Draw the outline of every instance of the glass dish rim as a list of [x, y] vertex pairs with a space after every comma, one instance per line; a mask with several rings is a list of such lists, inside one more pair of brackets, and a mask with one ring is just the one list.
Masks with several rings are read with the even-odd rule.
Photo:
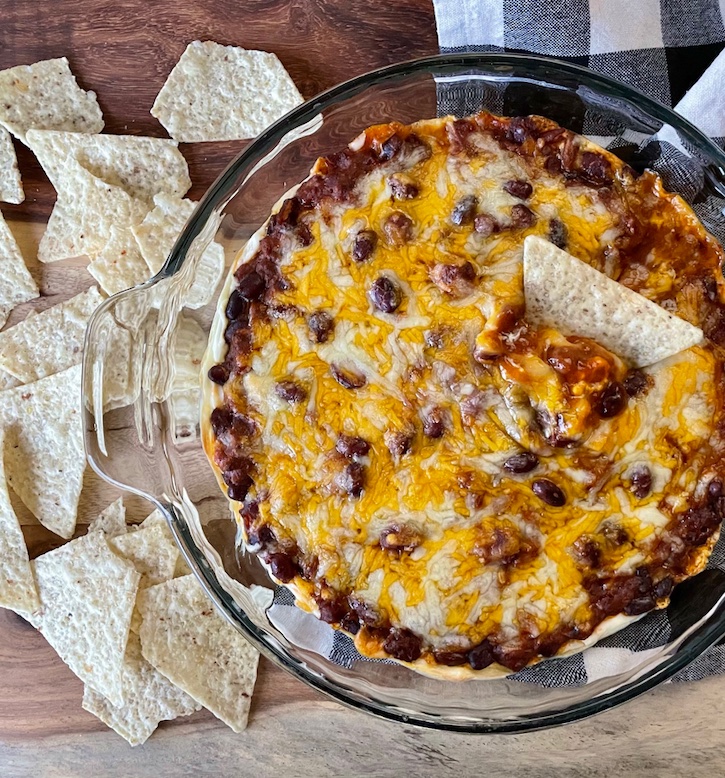
[[[234, 158], [206, 193], [192, 215], [159, 273], [143, 286], [151, 286], [179, 271], [192, 244], [212, 215], [237, 191], [235, 185], [240, 171], [252, 160], [258, 160], [273, 149], [292, 127], [298, 127], [311, 120], [323, 110], [372, 86], [406, 77], [433, 72], [445, 76], [446, 70], [460, 72], [463, 67], [502, 68], [502, 80], [506, 79], [505, 67], [516, 67], [540, 71], [531, 75], [532, 79], [545, 78], [541, 70], [547, 68], [572, 76], [601, 93], [634, 103], [648, 115], [673, 127], [714, 165], [725, 180], [725, 153], [694, 125], [671, 109], [631, 87], [581, 66], [548, 57], [518, 54], [482, 52], [446, 54], [420, 58], [379, 68], [336, 85], [298, 106], [252, 141]], [[439, 720], [432, 714], [407, 713], [370, 699], [328, 679], [268, 645], [256, 634], [257, 628], [250, 620], [240, 620], [228, 602], [231, 598], [205, 560], [200, 564], [195, 544], [183, 521], [178, 521], [174, 506], [159, 504], [204, 589], [225, 617], [245, 634], [261, 652], [275, 664], [329, 697], [349, 707], [387, 719], [428, 728], [472, 734], [528, 732], [574, 722], [621, 704], [665, 681], [696, 658], [725, 634], [725, 619], [715, 617], [715, 610], [722, 610], [719, 603], [701, 625], [699, 634], [653, 670], [623, 686], [560, 711], [536, 714], [534, 719], [524, 716], [508, 721]]]

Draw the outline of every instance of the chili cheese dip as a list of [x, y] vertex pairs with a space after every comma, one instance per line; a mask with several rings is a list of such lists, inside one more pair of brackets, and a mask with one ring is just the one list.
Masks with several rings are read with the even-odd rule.
[[[395, 123], [371, 127], [343, 150], [317, 161], [309, 178], [279, 202], [274, 213], [237, 258], [220, 301], [206, 359], [202, 421], [204, 446], [239, 521], [247, 546], [263, 560], [274, 579], [291, 587], [300, 606], [352, 636], [363, 655], [392, 658], [441, 677], [462, 678], [487, 668], [511, 672], [547, 657], [578, 649], [650, 610], [667, 604], [674, 585], [702, 569], [718, 535], [725, 504], [722, 370], [725, 327], [721, 249], [680, 197], [667, 192], [654, 172], [636, 173], [611, 154], [542, 117], [503, 118], [484, 113], [466, 119], [442, 118], [404, 126]], [[526, 236], [545, 239], [705, 333], [702, 342], [641, 369], [594, 340], [527, 321], [522, 256]]]

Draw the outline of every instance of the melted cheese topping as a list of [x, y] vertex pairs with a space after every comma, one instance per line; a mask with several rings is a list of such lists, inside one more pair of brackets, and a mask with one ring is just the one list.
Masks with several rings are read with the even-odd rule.
[[[567, 227], [569, 253], [596, 264], [620, 228], [619, 216], [588, 186], [568, 185], [481, 135], [475, 156], [444, 154], [439, 123], [431, 122], [418, 131], [434, 153], [402, 165], [419, 190], [415, 198], [395, 200], [389, 182], [401, 166], [382, 166], [361, 179], [350, 202], [332, 207], [308, 223], [312, 238], [308, 246], [292, 245], [279, 264], [289, 289], [274, 294], [274, 304], [296, 306], [288, 316], [254, 321], [254, 352], [247, 372], [223, 390], [238, 401], [261, 429], [261, 443], [249, 453], [257, 465], [250, 497], [259, 501], [260, 522], [270, 525], [279, 539], [293, 541], [304, 556], [319, 560], [313, 581], [297, 579], [294, 587], [303, 606], [316, 611], [312, 596], [319, 584], [368, 604], [393, 625], [413, 630], [432, 650], [466, 649], [495, 632], [501, 641], [525, 631], [533, 635], [551, 633], [563, 624], [588, 624], [592, 608], [582, 580], [587, 572], [572, 549], [579, 538], [601, 535], [605, 526], [619, 527], [627, 541], [601, 547], [608, 572], [630, 574], [647, 558], [675, 512], [685, 507], [699, 480], [717, 399], [715, 358], [709, 346], [694, 347], [648, 369], [652, 387], [612, 419], [592, 418], [592, 399], [609, 378], [620, 380], [626, 368], [616, 356], [603, 352], [604, 381], [564, 382], [545, 358], [552, 346], [565, 347], [570, 343], [556, 332], [540, 332], [521, 349], [486, 367], [472, 357], [499, 324], [503, 311], [522, 308], [522, 248], [526, 234], [547, 235], [551, 218]], [[526, 203], [537, 217], [533, 225], [483, 236], [467, 225], [452, 225], [451, 212], [467, 194], [477, 197], [478, 210], [507, 225], [513, 206], [523, 202], [501, 188], [509, 180], [530, 180], [534, 191]], [[371, 445], [364, 464], [364, 489], [357, 498], [338, 489], [335, 479], [344, 463], [334, 447], [341, 435], [361, 437]], [[459, 265], [471, 261], [477, 276], [468, 293], [453, 297], [431, 280], [436, 264]], [[534, 551], [509, 564], [488, 558], [484, 550], [500, 528]], [[403, 294], [397, 311], [385, 314], [372, 305], [369, 289], [381, 275], [393, 280]], [[536, 414], [559, 415], [576, 448], [554, 448], [537, 432]], [[413, 549], [394, 553], [381, 545], [381, 532], [402, 524], [420, 539]], [[396, 211], [412, 220], [411, 241], [397, 246], [386, 240], [386, 221]], [[524, 447], [539, 454], [539, 465], [531, 474], [511, 475], [501, 465]], [[548, 478], [563, 490], [567, 504], [555, 508], [533, 495], [532, 479]], [[352, 243], [360, 230], [372, 230], [380, 237], [371, 259], [359, 263], [351, 259]], [[306, 317], [319, 309], [330, 314], [335, 328], [326, 343], [312, 338]], [[632, 473], [644, 465], [652, 474], [652, 492], [638, 499], [629, 487]], [[333, 364], [365, 376], [364, 387], [345, 389], [330, 373]], [[305, 401], [291, 404], [275, 392], [277, 383], [292, 380], [305, 389]], [[441, 412], [445, 430], [440, 438], [425, 437], [422, 423], [434, 408]], [[409, 454], [392, 454], [387, 444], [391, 431], [413, 435]], [[238, 265], [253, 256], [257, 241], [251, 242]]]

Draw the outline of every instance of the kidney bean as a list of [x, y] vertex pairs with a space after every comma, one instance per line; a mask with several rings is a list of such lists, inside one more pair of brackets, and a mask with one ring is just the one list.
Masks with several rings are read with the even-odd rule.
[[266, 561], [270, 566], [273, 577], [285, 584], [290, 581], [298, 574], [299, 570], [297, 565], [291, 556], [283, 552], [280, 552], [269, 555]]
[[242, 318], [247, 319], [249, 312], [249, 302], [243, 298], [238, 289], [234, 289], [231, 293], [225, 310], [226, 315], [229, 320], [234, 320]]
[[599, 395], [595, 403], [595, 411], [603, 418], [612, 418], [618, 415], [625, 409], [627, 402], [627, 394], [623, 385], [618, 382], [611, 382]]
[[454, 225], [461, 226], [473, 220], [478, 203], [478, 199], [473, 195], [467, 195], [457, 202], [451, 214], [450, 220]]
[[460, 265], [437, 263], [430, 272], [431, 280], [443, 291], [457, 297], [463, 297], [471, 291], [471, 283], [476, 279], [476, 270], [471, 262], [467, 261]]
[[595, 152], [586, 151], [582, 153], [581, 162], [581, 171], [587, 181], [595, 185], [602, 186], [607, 185], [612, 183], [611, 170], [611, 166], [608, 160], [599, 153]]
[[247, 301], [257, 300], [262, 296], [266, 289], [266, 285], [264, 280], [261, 275], [254, 270], [252, 270], [240, 279], [237, 290], [242, 298]]
[[392, 628], [383, 643], [383, 648], [386, 652], [400, 661], [409, 662], [413, 662], [419, 658], [422, 652], [422, 643], [421, 638], [409, 630], [404, 628]]
[[372, 230], [361, 230], [356, 236], [353, 243], [352, 252], [353, 259], [357, 262], [363, 262], [371, 257], [376, 247], [378, 238], [376, 233]]
[[339, 623], [344, 617], [348, 611], [347, 603], [344, 599], [340, 598], [329, 600], [318, 597], [316, 603], [318, 607], [320, 620], [328, 624]]
[[445, 432], [444, 414], [441, 408], [435, 406], [423, 419], [423, 430], [425, 435], [432, 439], [437, 439], [442, 437]]
[[359, 619], [359, 621], [369, 627], [375, 628], [379, 628], [383, 626], [384, 620], [380, 614], [376, 611], [372, 605], [362, 600], [351, 597], [349, 600], [350, 606], [355, 612]]
[[345, 388], [350, 389], [358, 389], [364, 387], [367, 382], [365, 375], [353, 371], [331, 363], [330, 368], [331, 374], [336, 381]]
[[544, 478], [540, 478], [533, 481], [531, 488], [535, 495], [547, 504], [553, 507], [562, 507], [566, 502], [566, 497], [562, 489], [551, 480]]
[[528, 181], [522, 180], [509, 180], [503, 184], [503, 189], [510, 195], [519, 199], [525, 200], [529, 198], [533, 192], [533, 187]]
[[245, 498], [249, 490], [253, 484], [253, 480], [250, 476], [246, 475], [238, 478], [239, 482], [229, 486], [227, 490], [227, 493], [230, 499], [235, 501], [242, 502]]
[[419, 188], [409, 177], [402, 174], [398, 174], [389, 177], [388, 182], [394, 199], [399, 200], [412, 199], [418, 196], [419, 192]]
[[537, 456], [531, 452], [527, 451], [523, 451], [509, 457], [502, 465], [503, 469], [511, 473], [521, 474], [530, 472], [538, 466], [539, 460]]
[[222, 386], [229, 379], [229, 370], [224, 364], [216, 364], [211, 367], [208, 372], [208, 378], [213, 382]]
[[385, 549], [399, 552], [410, 551], [417, 547], [422, 543], [423, 539], [419, 531], [413, 526], [403, 523], [396, 522], [382, 530], [380, 534], [380, 546]]
[[350, 459], [354, 459], [366, 456], [370, 449], [370, 443], [362, 438], [345, 435], [341, 435], [336, 444], [336, 450], [345, 457]]
[[210, 420], [214, 434], [217, 436], [223, 431], [231, 427], [233, 423], [233, 415], [230, 410], [223, 408], [215, 408], [210, 415]]
[[652, 593], [633, 598], [624, 608], [624, 613], [631, 616], [640, 615], [649, 611], [656, 607], [656, 601]]
[[436, 663], [448, 666], [459, 666], [465, 664], [468, 660], [467, 653], [464, 651], [438, 651], [434, 653], [434, 658]]
[[370, 300], [377, 309], [385, 313], [393, 313], [400, 305], [403, 298], [401, 288], [392, 280], [386, 276], [379, 276], [373, 283], [370, 288], [369, 293]]
[[644, 465], [640, 465], [631, 473], [630, 480], [630, 489], [635, 496], [639, 499], [643, 499], [650, 494], [652, 486], [652, 475], [648, 466]]
[[493, 646], [486, 637], [480, 644], [469, 651], [467, 657], [470, 666], [475, 670], [482, 670], [489, 666], [494, 662], [495, 658]]
[[398, 154], [403, 145], [403, 139], [397, 134], [393, 134], [392, 136], [382, 143], [378, 157], [380, 161], [385, 162], [389, 161]]
[[413, 436], [402, 432], [390, 431], [385, 433], [384, 439], [389, 451], [393, 456], [400, 457], [408, 453], [411, 449], [413, 440]]
[[573, 544], [572, 548], [576, 559], [584, 565], [591, 568], [597, 567], [601, 564], [602, 555], [600, 547], [593, 538], [586, 536], [580, 536]]
[[340, 621], [340, 628], [349, 634], [356, 635], [360, 629], [360, 623], [356, 613], [352, 611], [348, 611], [342, 618]]
[[522, 204], [515, 204], [511, 210], [511, 226], [515, 229], [526, 229], [532, 226], [536, 221], [536, 216], [528, 207]]
[[562, 249], [566, 248], [568, 240], [568, 230], [565, 224], [560, 219], [552, 218], [549, 222], [549, 230], [548, 234], [550, 242]]
[[245, 483], [247, 475], [255, 469], [254, 462], [248, 457], [240, 455], [235, 460], [233, 469], [225, 470], [222, 474], [222, 478], [227, 486], [239, 485]]
[[323, 311], [318, 311], [310, 315], [308, 322], [308, 326], [316, 342], [321, 343], [327, 342], [334, 328], [334, 323], [332, 317], [327, 313]]
[[345, 465], [343, 469], [335, 478], [335, 483], [341, 491], [353, 497], [359, 497], [362, 493], [364, 487], [365, 477], [365, 468], [361, 463], [354, 461]]
[[712, 501], [716, 501], [722, 496], [723, 492], [723, 482], [718, 478], [716, 477], [712, 479], [708, 485], [708, 498]]
[[500, 230], [500, 226], [494, 218], [487, 214], [477, 214], [474, 220], [474, 228], [476, 232], [484, 237], [487, 237], [499, 231]]
[[506, 139], [518, 145], [523, 144], [527, 139], [535, 137], [536, 126], [529, 117], [513, 117], [510, 122], [506, 132]]
[[301, 403], [307, 398], [307, 390], [297, 382], [290, 380], [277, 382], [275, 386], [275, 392], [279, 398], [293, 404]]
[[674, 586], [674, 580], [668, 576], [661, 579], [661, 580], [654, 584], [653, 593], [656, 599], [660, 600], [669, 596]]
[[688, 509], [685, 513], [677, 517], [677, 522], [674, 532], [689, 546], [699, 546], [706, 542], [723, 518], [720, 508], [720, 499], [715, 502]]
[[383, 228], [387, 239], [390, 244], [394, 246], [401, 246], [408, 242], [411, 238], [413, 233], [413, 222], [409, 217], [400, 211], [396, 211], [388, 217], [384, 224]]
[[545, 170], [552, 175], [559, 175], [563, 172], [563, 167], [562, 162], [560, 158], [557, 154], [553, 154], [547, 157], [544, 163]]
[[629, 397], [636, 397], [644, 394], [650, 385], [650, 380], [646, 373], [638, 369], [633, 369], [628, 372], [624, 379], [623, 384], [625, 391]]

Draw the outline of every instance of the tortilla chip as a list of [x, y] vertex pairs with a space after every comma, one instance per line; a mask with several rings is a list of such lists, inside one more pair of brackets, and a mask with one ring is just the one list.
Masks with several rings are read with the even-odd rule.
[[66, 163], [64, 188], [59, 189], [58, 198], [38, 248], [38, 259], [45, 263], [65, 258], [86, 255], [92, 260], [100, 256], [111, 240], [114, 229], [128, 230], [132, 224], [139, 223], [147, 211], [147, 206], [142, 202], [131, 197], [122, 189], [109, 185], [93, 176], [72, 159]]
[[122, 135], [88, 135], [76, 133], [30, 130], [27, 137], [30, 146], [59, 194], [70, 189], [72, 194], [72, 174], [69, 182], [68, 162], [72, 160], [100, 182], [124, 191], [131, 199], [143, 201], [147, 208], [152, 207], [154, 195], [162, 192], [180, 197], [191, 187], [187, 163], [177, 147], [177, 143], [167, 139]]
[[36, 518], [48, 529], [66, 539], [72, 537], [75, 527], [77, 509], [86, 463], [83, 441], [81, 405], [81, 366], [77, 365], [31, 384], [0, 393], [0, 424], [5, 430], [4, 452], [7, 480], [13, 490]]
[[[152, 275], [157, 274], [162, 268], [174, 245], [196, 205], [194, 201], [171, 196], [161, 193], [154, 197], [155, 208], [147, 214], [142, 223], [132, 229], [142, 254]], [[213, 241], [207, 248], [192, 270], [190, 288], [182, 293], [184, 307], [197, 308], [204, 306], [211, 300], [224, 273], [225, 257], [223, 246]], [[187, 280], [180, 278], [182, 271], [174, 276], [171, 283], [179, 283]]]
[[[139, 525], [139, 529], [155, 526], [161, 526], [163, 530], [170, 542], [175, 544], [176, 542], [166, 519], [160, 511], [156, 509]], [[192, 573], [180, 550], [174, 573], [172, 578], [178, 578], [188, 575]]]
[[42, 606], [28, 618], [41, 632], [60, 657], [79, 678], [116, 705], [123, 705], [123, 667], [130, 622], [140, 577], [131, 563], [112, 553], [103, 532], [92, 532], [39, 557], [32, 563]]
[[702, 341], [704, 336], [700, 329], [669, 313], [658, 305], [624, 286], [540, 237], [528, 236], [524, 243], [524, 287], [527, 319], [535, 323], [554, 327], [564, 334], [591, 338], [636, 367], [644, 367], [691, 347]]
[[201, 708], [190, 696], [176, 687], [144, 660], [141, 651], [140, 640], [136, 634], [130, 633], [123, 668], [123, 685], [124, 705], [116, 706], [89, 686], [85, 685], [82, 707], [97, 717], [134, 746], [144, 743], [155, 730], [160, 722], [191, 714]]
[[152, 275], [156, 274], [164, 264], [177, 238], [194, 210], [196, 203], [188, 199], [173, 197], [163, 193], [154, 196], [154, 207], [146, 216], [141, 224], [134, 227], [133, 232], [143, 256]]
[[108, 241], [98, 257], [89, 264], [88, 271], [98, 282], [102, 288], [107, 294], [112, 295], [135, 286], [147, 280], [150, 276], [147, 266], [141, 254], [130, 229], [113, 226]]
[[259, 654], [217, 611], [193, 576], [185, 576], [147, 589], [139, 594], [138, 606], [143, 618], [140, 634], [144, 658], [173, 683], [187, 693], [235, 731], [240, 732], [246, 727], [249, 708], [255, 681]]
[[38, 297], [39, 293], [38, 287], [30, 274], [14, 237], [1, 215], [0, 216], [0, 328], [4, 325], [12, 309], [17, 305]]
[[13, 376], [3, 371], [0, 371], [0, 391], [7, 389], [13, 388], [21, 385], [21, 382], [19, 381]]
[[77, 133], [99, 133], [104, 125], [101, 111], [94, 92], [81, 90], [70, 70], [67, 58], [44, 60], [28, 66], [21, 65], [0, 72], [0, 124], [25, 143], [26, 133], [31, 128], [51, 130], [64, 130]]
[[[31, 612], [37, 609], [40, 604], [24, 537], [20, 525], [12, 507], [5, 479], [5, 472], [2, 458], [0, 455], [0, 607], [9, 608], [19, 612]], [[0, 430], [0, 452], [2, 449], [2, 430]]]
[[122, 498], [119, 498], [110, 505], [89, 524], [88, 532], [94, 532], [98, 531], [103, 532], [107, 538], [114, 538], [127, 532], [127, 527], [125, 517], [125, 507]]
[[22, 203], [24, 199], [24, 194], [16, 156], [11, 136], [5, 129], [0, 126], [0, 201], [16, 204]]
[[177, 141], [188, 142], [228, 140], [253, 138], [293, 108], [303, 102], [301, 95], [276, 55], [261, 51], [246, 50], [238, 47], [224, 46], [211, 41], [195, 41], [189, 44], [156, 98], [151, 112]]
[[93, 287], [61, 304], [47, 309], [0, 334], [0, 368], [13, 375], [23, 383], [28, 383], [64, 370], [81, 360], [87, 322], [91, 314], [102, 301], [97, 288]]
[[108, 542], [113, 550], [132, 563], [142, 577], [138, 589], [144, 589], [169, 580], [173, 577], [179, 552], [179, 548], [164, 530], [160, 524], [140, 528], [136, 531], [112, 539]]

